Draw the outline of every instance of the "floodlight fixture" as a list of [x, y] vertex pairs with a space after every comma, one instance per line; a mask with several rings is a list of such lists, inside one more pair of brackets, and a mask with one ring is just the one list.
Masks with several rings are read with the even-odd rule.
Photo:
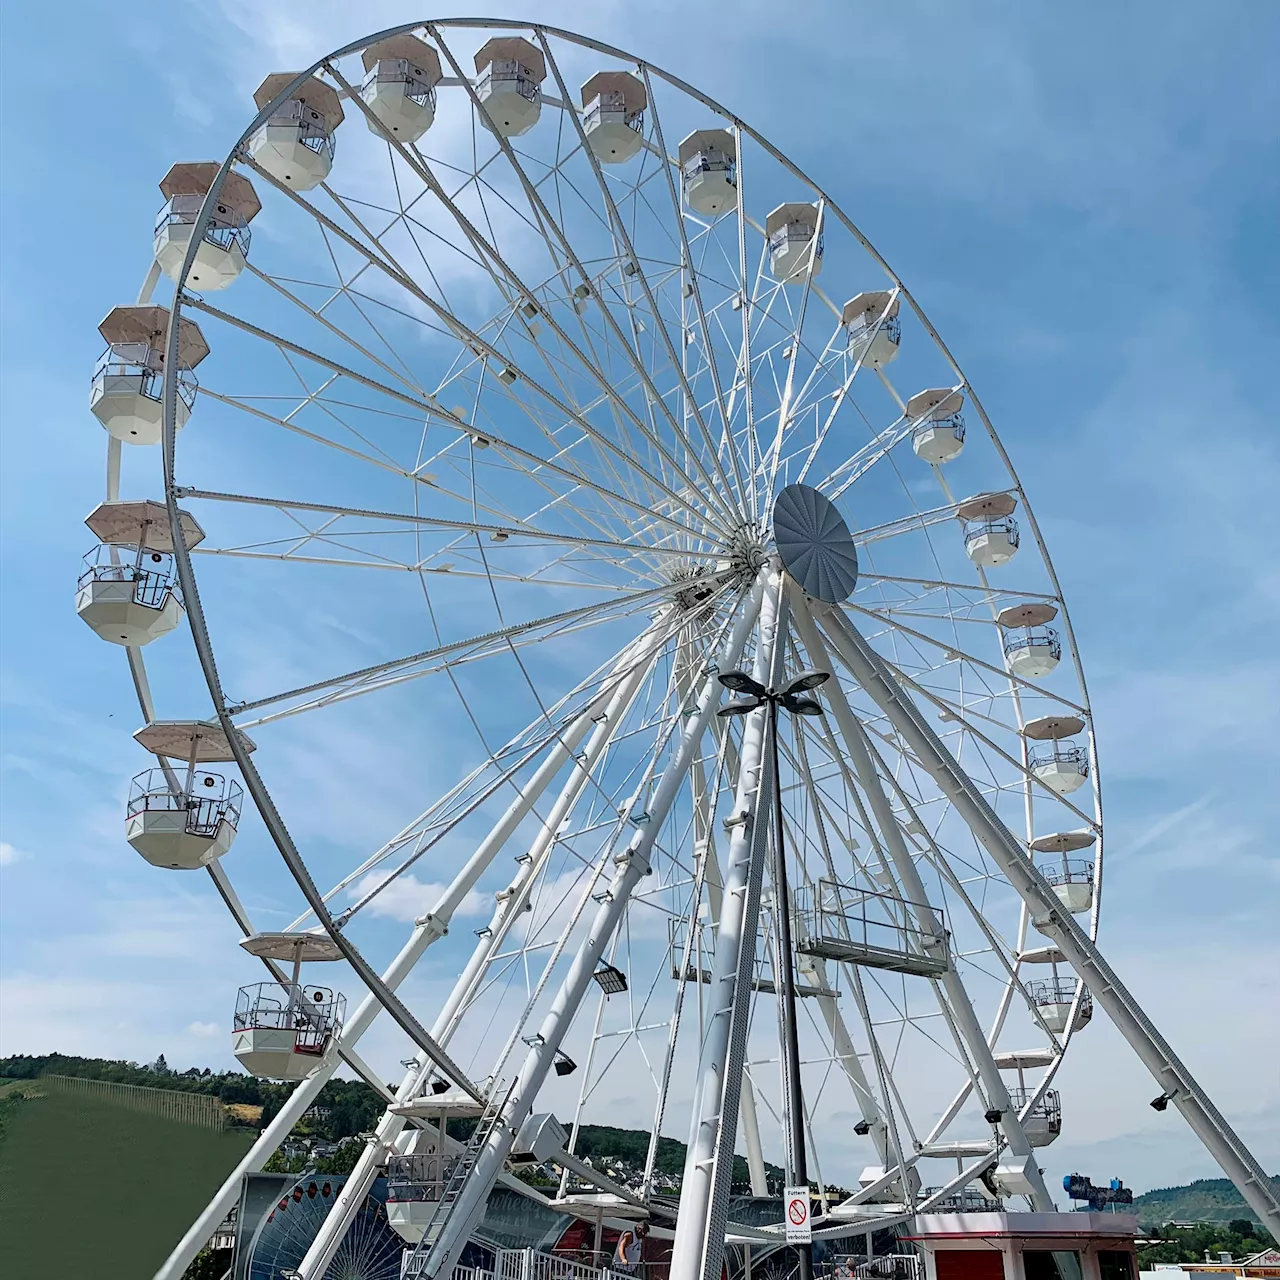
[[719, 717], [728, 717], [748, 714], [764, 705], [764, 700], [756, 697], [749, 697], [736, 699], [726, 704], [717, 711]]
[[618, 994], [626, 991], [628, 987], [626, 975], [614, 966], [606, 963], [601, 963], [592, 976], [606, 995]]
[[748, 693], [763, 699], [767, 693], [766, 687], [749, 674], [742, 671], [731, 671], [719, 675], [718, 679], [722, 686], [736, 693]]
[[782, 690], [782, 696], [807, 692], [821, 685], [829, 679], [832, 673], [808, 668], [789, 681]]
[[823, 714], [823, 707], [818, 701], [812, 698], [800, 696], [792, 693], [784, 693], [780, 699], [780, 704], [785, 710], [793, 714], [811, 716]]

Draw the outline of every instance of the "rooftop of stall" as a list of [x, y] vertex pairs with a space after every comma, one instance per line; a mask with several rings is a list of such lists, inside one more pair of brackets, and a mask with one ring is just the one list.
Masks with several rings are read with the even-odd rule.
[[1134, 1245], [1139, 1223], [1133, 1215], [1099, 1212], [918, 1214], [902, 1239], [911, 1241], [925, 1258], [925, 1280], [1138, 1280]]

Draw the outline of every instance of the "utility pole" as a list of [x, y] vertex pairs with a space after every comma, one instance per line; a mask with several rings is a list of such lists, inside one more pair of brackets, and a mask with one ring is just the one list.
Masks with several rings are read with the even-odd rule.
[[[747, 673], [736, 671], [722, 674], [719, 681], [728, 689], [742, 696], [720, 709], [720, 716], [744, 715], [767, 703], [768, 715], [767, 755], [772, 775], [774, 807], [774, 828], [772, 878], [774, 889], [775, 947], [775, 979], [780, 1010], [784, 1090], [784, 1126], [788, 1185], [808, 1187], [803, 1094], [801, 1080], [789, 890], [786, 865], [785, 834], [778, 737], [779, 705], [794, 715], [821, 715], [821, 704], [804, 694], [829, 679], [829, 672], [805, 671], [778, 690], [766, 688]], [[799, 1280], [812, 1280], [812, 1245], [798, 1244]]]

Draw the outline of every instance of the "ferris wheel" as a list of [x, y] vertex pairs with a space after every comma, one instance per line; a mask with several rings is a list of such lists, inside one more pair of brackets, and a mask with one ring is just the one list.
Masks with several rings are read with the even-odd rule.
[[[376, 1179], [392, 1169], [387, 1218], [413, 1249], [405, 1274], [447, 1276], [513, 1159], [560, 1167], [559, 1206], [575, 1204], [571, 1172], [620, 1217], [670, 1223], [678, 1280], [717, 1275], [725, 1235], [780, 1241], [783, 1223], [735, 1223], [728, 1214], [734, 1152], [745, 1154], [751, 1195], [767, 1196], [771, 1163], [813, 1186], [816, 1236], [868, 1231], [950, 1202], [968, 1189], [1052, 1207], [1035, 1155], [1064, 1124], [1053, 1077], [1099, 1001], [1234, 1179], [1249, 1183], [1255, 1163], [1095, 950], [1104, 857], [1098, 763], [1081, 660], [1049, 553], [1009, 457], [970, 385], [914, 298], [831, 197], [748, 125], [678, 78], [594, 39], [512, 22], [451, 19], [386, 31], [260, 86], [250, 124], [225, 162], [177, 163], [164, 178], [152, 267], [137, 302], [109, 314], [90, 405], [108, 433], [107, 489], [76, 600], [84, 621], [127, 652], [155, 765], [133, 780], [126, 827], [131, 845], [156, 867], [207, 870], [270, 979], [239, 994], [232, 1045], [249, 1071], [302, 1082], [242, 1167], [257, 1169], [344, 1060], [388, 1098], [388, 1111], [296, 1270], [323, 1276]], [[285, 930], [256, 928], [235, 887], [244, 784], [299, 911]], [[646, 1160], [620, 1182], [574, 1156], [578, 1126], [603, 1121], [652, 1133]], [[400, 1024], [414, 1055], [393, 1095], [359, 1057], [358, 1040], [382, 1011]], [[677, 1218], [655, 1175], [659, 1134], [689, 1140]], [[159, 1273], [177, 1277], [234, 1195], [238, 1170]], [[446, 1116], [474, 1117], [472, 1138], [446, 1151]], [[354, 1011], [323, 973], [343, 964]], [[172, 635], [186, 618], [198, 660]]]

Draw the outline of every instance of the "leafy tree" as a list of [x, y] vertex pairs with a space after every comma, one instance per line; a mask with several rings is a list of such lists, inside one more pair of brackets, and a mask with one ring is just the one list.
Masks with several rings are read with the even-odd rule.
[[184, 1273], [183, 1280], [222, 1280], [231, 1268], [233, 1254], [231, 1250], [213, 1250], [207, 1246], [202, 1248]]

